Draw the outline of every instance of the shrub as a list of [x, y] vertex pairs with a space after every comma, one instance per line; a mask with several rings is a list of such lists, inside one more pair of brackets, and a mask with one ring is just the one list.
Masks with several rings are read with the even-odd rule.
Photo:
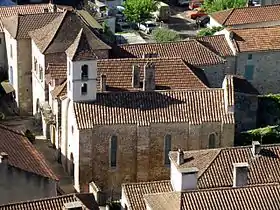
[[165, 28], [160, 28], [162, 27], [158, 28], [157, 28], [154, 30], [152, 32], [153, 39], [157, 42], [163, 42], [176, 41], [180, 40], [180, 37], [178, 33], [172, 30]]
[[201, 29], [198, 33], [197, 36], [201, 37], [205, 36], [209, 36], [213, 35], [217, 32], [223, 30], [223, 27], [219, 26], [218, 27], [206, 28]]

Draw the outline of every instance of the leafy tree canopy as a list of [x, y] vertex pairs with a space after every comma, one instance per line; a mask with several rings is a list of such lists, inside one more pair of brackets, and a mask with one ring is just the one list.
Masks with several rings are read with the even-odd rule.
[[206, 28], [201, 29], [198, 33], [197, 36], [201, 37], [204, 36], [209, 36], [213, 35], [217, 32], [223, 30], [223, 27], [219, 26], [218, 27]]
[[152, 12], [156, 11], [157, 9], [157, 2], [154, 0], [126, 0], [124, 3], [124, 8], [125, 8], [124, 12], [123, 12], [127, 19], [127, 20], [132, 22], [139, 23], [143, 22], [152, 18]]
[[156, 29], [152, 31], [152, 35], [154, 40], [157, 42], [161, 42], [176, 41], [180, 40], [180, 37], [178, 33], [172, 30], [165, 28], [156, 28]]
[[246, 6], [247, 2], [247, 0], [205, 0], [203, 6], [207, 11], [209, 13], [224, 10], [232, 8], [240, 8]]

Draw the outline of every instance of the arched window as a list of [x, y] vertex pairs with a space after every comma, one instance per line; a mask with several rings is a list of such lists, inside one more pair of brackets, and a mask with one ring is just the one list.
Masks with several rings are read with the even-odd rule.
[[86, 95], [87, 93], [87, 85], [88, 84], [84, 83], [81, 88], [81, 93], [82, 95]]
[[86, 64], [82, 66], [81, 69], [81, 79], [83, 80], [87, 80], [88, 78], [88, 64], [87, 66]]
[[117, 161], [117, 136], [112, 136], [110, 142], [110, 167], [116, 167]]
[[213, 133], [209, 135], [209, 146], [207, 147], [211, 148], [215, 148], [216, 146], [216, 135]]
[[166, 136], [165, 134], [164, 141], [164, 163], [165, 165], [169, 165], [170, 163], [169, 157], [169, 153], [171, 149], [171, 135], [167, 134]]

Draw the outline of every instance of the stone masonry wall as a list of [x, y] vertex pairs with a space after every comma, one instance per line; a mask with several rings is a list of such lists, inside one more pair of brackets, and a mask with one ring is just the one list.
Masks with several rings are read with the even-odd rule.
[[20, 113], [24, 115], [25, 114], [31, 114], [33, 105], [32, 102], [32, 65], [31, 48], [31, 44], [29, 39], [25, 39], [21, 40], [18, 40], [18, 83], [19, 95]]
[[46, 64], [45, 68], [47, 68], [48, 64], [51, 63], [65, 63], [66, 65], [66, 54], [64, 53], [53, 53], [51, 54], [46, 54], [45, 57], [45, 66]]
[[[133, 182], [159, 180], [168, 179], [170, 174], [170, 168], [164, 164], [164, 139], [167, 134], [171, 135], [171, 147], [173, 151], [179, 148], [186, 150], [203, 149], [208, 148], [210, 134], [214, 133], [216, 137], [216, 147], [225, 146], [233, 146], [234, 132], [234, 125], [223, 126], [221, 123], [206, 123], [202, 125], [190, 125], [187, 123], [172, 123], [170, 124], [153, 124], [147, 127], [139, 127], [135, 125], [96, 126], [91, 130], [84, 130], [80, 131], [80, 163], [80, 180], [83, 180], [81, 186], [93, 181], [105, 192], [110, 195], [113, 192], [119, 196], [122, 183]], [[117, 167], [113, 168], [110, 167], [110, 140], [112, 135], [116, 135], [118, 144], [117, 159]], [[90, 171], [88, 165], [93, 166]], [[81, 177], [85, 175], [89, 177]], [[91, 153], [91, 158], [88, 157]], [[90, 147], [92, 152], [89, 151]]]
[[[280, 80], [280, 52], [265, 52], [257, 53], [253, 52], [255, 53], [240, 53], [238, 56], [237, 63], [237, 74], [243, 76], [245, 76], [245, 65], [254, 65], [254, 69], [253, 76], [252, 80], [248, 79], [252, 84], [261, 94], [278, 93], [280, 92], [280, 88], [279, 84]], [[252, 54], [252, 59], [248, 60], [248, 54]]]

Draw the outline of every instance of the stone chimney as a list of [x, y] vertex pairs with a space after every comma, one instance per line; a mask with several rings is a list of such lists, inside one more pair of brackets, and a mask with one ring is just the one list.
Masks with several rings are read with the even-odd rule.
[[140, 88], [140, 66], [138, 65], [133, 65], [132, 68], [132, 87], [135, 88]]
[[55, 4], [53, 4], [51, 8], [51, 12], [54, 13], [58, 12], [57, 11], [57, 5]]
[[7, 165], [8, 161], [8, 154], [4, 152], [1, 152], [0, 155], [0, 163], [6, 163]]
[[101, 74], [100, 79], [100, 91], [102, 92], [106, 91], [106, 75], [105, 74]]
[[184, 162], [184, 153], [180, 148], [177, 152], [177, 163], [178, 165], [182, 165]]
[[233, 187], [237, 187], [246, 186], [248, 181], [248, 174], [249, 164], [245, 162], [246, 163], [234, 163], [233, 166]]
[[155, 65], [153, 63], [149, 63], [149, 62], [144, 65], [144, 72], [143, 87], [143, 91], [151, 91], [155, 89]]
[[154, 51], [155, 52], [147, 53], [143, 53], [142, 58], [157, 58], [158, 57], [158, 53]]
[[252, 141], [252, 153], [254, 157], [258, 157], [256, 156], [260, 155], [261, 149], [261, 145], [259, 141]]

